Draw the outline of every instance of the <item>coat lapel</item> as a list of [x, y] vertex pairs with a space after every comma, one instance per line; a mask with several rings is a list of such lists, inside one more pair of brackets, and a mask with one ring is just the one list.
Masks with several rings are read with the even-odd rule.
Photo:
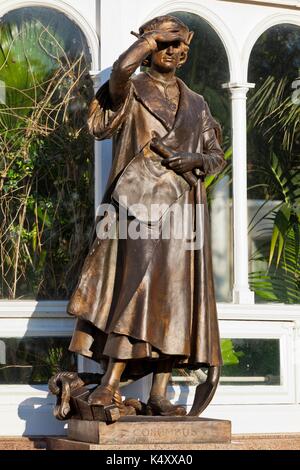
[[202, 120], [201, 115], [204, 104], [203, 98], [188, 88], [183, 81], [177, 78], [180, 92], [180, 100], [174, 124], [171, 130], [164, 136], [163, 140], [164, 144], [172, 148], [177, 151], [181, 150], [184, 151], [196, 151], [197, 145], [199, 141], [202, 130]]
[[174, 123], [174, 114], [170, 108], [169, 103], [164, 97], [155, 84], [151, 79], [146, 73], [141, 73], [132, 79], [135, 89], [135, 93], [136, 99], [142, 103], [150, 113], [154, 115], [164, 126], [169, 132], [172, 128]]
[[142, 103], [148, 111], [158, 119], [164, 126], [167, 132], [162, 138], [164, 143], [175, 150], [181, 150], [192, 151], [192, 149], [196, 149], [202, 129], [202, 113], [204, 106], [204, 99], [199, 95], [188, 88], [183, 81], [177, 78], [180, 94], [178, 109], [174, 121], [174, 115], [170, 109], [169, 103], [163, 96], [149, 76], [143, 72], [131, 79], [134, 85], [136, 99]]

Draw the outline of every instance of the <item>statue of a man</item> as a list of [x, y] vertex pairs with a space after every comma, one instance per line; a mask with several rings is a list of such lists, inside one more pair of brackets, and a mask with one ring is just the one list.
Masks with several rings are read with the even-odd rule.
[[[219, 143], [220, 127], [213, 118], [203, 97], [190, 90], [174, 73], [185, 63], [193, 34], [183, 22], [173, 16], [160, 16], [146, 23], [139, 30], [138, 39], [114, 63], [110, 79], [100, 88], [91, 104], [88, 124], [91, 133], [99, 140], [113, 138], [113, 163], [103, 202], [112, 203], [119, 187], [131, 202], [142, 203], [152, 201], [166, 203], [167, 209], [156, 224], [158, 237], [96, 237], [92, 248], [85, 262], [78, 285], [69, 303], [68, 312], [78, 318], [69, 350], [99, 361], [106, 360], [106, 370], [101, 383], [89, 396], [90, 405], [109, 405], [118, 389], [121, 378], [139, 378], [153, 371], [153, 381], [147, 408], [148, 413], [154, 415], [184, 415], [184, 407], [173, 405], [166, 397], [167, 386], [173, 367], [220, 369], [221, 359], [213, 279], [207, 204], [203, 179], [205, 175], [219, 172], [225, 164], [222, 150]], [[197, 207], [202, 207], [202, 225], [203, 243], [189, 250], [183, 237], [176, 237], [175, 230], [179, 223], [174, 212], [168, 238], [162, 236], [164, 221], [174, 202], [182, 208], [186, 205], [192, 207], [191, 224], [195, 224]], [[142, 64], [147, 67], [145, 72], [132, 75]], [[153, 224], [141, 222], [150, 235]], [[135, 217], [128, 207], [128, 224]], [[215, 373], [213, 381], [218, 381]]]

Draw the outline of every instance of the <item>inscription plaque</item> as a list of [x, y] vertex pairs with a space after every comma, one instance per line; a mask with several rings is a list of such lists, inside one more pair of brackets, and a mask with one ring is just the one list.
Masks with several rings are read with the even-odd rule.
[[126, 417], [122, 418], [116, 422], [109, 424], [104, 422], [77, 420], [73, 419], [69, 421], [68, 434], [68, 438], [72, 440], [97, 444], [136, 444], [189, 443], [230, 442], [231, 434], [231, 425], [230, 421], [209, 419], [193, 417], [180, 418], [176, 417], [160, 418], [144, 417]]

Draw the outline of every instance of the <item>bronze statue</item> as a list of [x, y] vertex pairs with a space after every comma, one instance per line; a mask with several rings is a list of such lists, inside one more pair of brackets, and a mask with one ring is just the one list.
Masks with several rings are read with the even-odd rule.
[[[78, 285], [69, 302], [68, 313], [78, 318], [70, 346], [70, 350], [106, 364], [105, 374], [93, 380], [98, 386], [91, 392], [85, 392], [86, 405], [94, 408], [107, 407], [117, 403], [124, 408], [119, 392], [120, 380], [139, 378], [153, 372], [153, 381], [147, 405], [138, 405], [134, 401], [127, 403], [131, 413], [167, 416], [183, 416], [186, 412], [184, 407], [173, 405], [166, 397], [167, 386], [173, 367], [197, 368], [208, 367], [206, 383], [198, 385], [193, 408], [189, 415], [198, 415], [208, 404], [214, 394], [218, 382], [221, 357], [213, 278], [209, 226], [209, 217], [203, 180], [206, 175], [218, 172], [226, 165], [220, 143], [220, 127], [212, 117], [203, 97], [190, 90], [174, 73], [185, 63], [193, 34], [183, 22], [173, 16], [160, 16], [141, 26], [135, 43], [114, 62], [110, 80], [102, 85], [91, 104], [88, 122], [90, 132], [99, 140], [113, 138], [113, 163], [103, 202], [115, 207], [117, 218], [109, 220], [107, 212], [99, 217], [98, 224], [115, 225], [114, 236], [96, 237], [85, 263]], [[184, 239], [175, 236], [175, 230], [179, 223], [174, 212], [168, 238], [162, 236], [165, 220], [175, 203], [179, 208], [192, 207], [191, 225], [195, 225], [197, 207], [203, 207], [202, 229], [203, 239], [202, 246], [188, 249]], [[69, 399], [72, 391], [94, 379], [62, 374], [52, 382], [51, 389], [58, 394], [60, 385]], [[120, 210], [127, 211], [127, 227], [134, 221], [139, 223], [143, 230], [144, 237], [117, 237]], [[158, 201], [165, 205], [163, 211], [142, 214], [135, 204], [148, 208]], [[140, 66], [146, 66], [146, 71], [133, 75]], [[68, 408], [59, 417], [65, 417], [70, 412]]]

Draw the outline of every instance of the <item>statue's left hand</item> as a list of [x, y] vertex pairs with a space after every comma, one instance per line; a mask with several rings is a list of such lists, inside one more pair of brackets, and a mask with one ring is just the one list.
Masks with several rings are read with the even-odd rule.
[[164, 158], [161, 163], [163, 165], [170, 169], [171, 169], [180, 174], [182, 174], [193, 170], [196, 168], [200, 168], [202, 163], [201, 154], [197, 154], [184, 152], [177, 152], [172, 149], [161, 142], [161, 140], [155, 137], [151, 142], [151, 148]]
[[171, 169], [180, 174], [182, 174], [200, 167], [201, 163], [201, 159], [200, 155], [180, 152], [181, 153], [174, 152], [174, 156], [168, 158], [162, 161], [161, 164]]

